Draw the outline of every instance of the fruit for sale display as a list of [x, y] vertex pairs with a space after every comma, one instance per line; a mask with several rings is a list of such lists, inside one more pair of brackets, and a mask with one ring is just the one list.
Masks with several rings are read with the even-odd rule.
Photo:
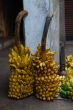
[[[20, 43], [18, 39], [17, 41], [17, 45], [16, 45], [12, 48], [10, 53], [9, 54], [9, 64], [11, 73], [9, 79], [9, 87], [8, 96], [14, 98], [18, 99], [26, 97], [32, 94], [33, 92], [33, 80], [34, 82], [33, 77], [33, 75], [31, 71], [31, 61], [29, 48], [27, 48]], [[17, 17], [16, 21], [17, 20], [16, 32], [18, 33], [19, 29], [20, 22], [22, 17], [25, 16], [25, 11], [21, 11]], [[16, 34], [16, 37], [18, 37], [17, 39], [20, 37], [18, 36], [20, 35]]]
[[73, 100], [73, 56], [71, 55], [70, 55], [66, 57], [66, 66], [65, 70], [66, 68], [66, 73], [67, 73], [65, 77], [65, 79], [62, 83], [60, 93], [61, 97], [65, 98], [69, 98]]
[[73, 79], [68, 80], [70, 79], [66, 79], [62, 85], [61, 84], [60, 96], [64, 98], [69, 98], [73, 100]]
[[73, 56], [72, 55], [68, 55], [66, 58], [66, 68], [65, 68], [67, 73], [69, 73], [66, 75], [70, 78], [72, 78], [73, 76]]
[[66, 58], [66, 68], [73, 67], [73, 55], [68, 55]]
[[7, 96], [12, 97], [17, 98], [17, 99], [25, 97], [33, 93], [33, 76], [31, 70], [30, 72], [31, 64], [31, 60], [30, 56], [29, 52], [30, 53], [28, 48], [25, 48], [21, 43], [20, 48], [18, 51], [17, 47], [13, 47], [15, 48], [11, 49], [11, 53], [9, 55], [9, 64], [11, 72], [11, 74], [9, 80], [9, 95]]
[[58, 98], [60, 87], [60, 79], [58, 73], [58, 68], [57, 64], [54, 60], [54, 56], [55, 52], [51, 52], [50, 49], [46, 49], [43, 53], [41, 50], [41, 46], [39, 46], [37, 50], [33, 56], [32, 59], [32, 69], [34, 73], [34, 79], [35, 77], [34, 84], [34, 90], [36, 97], [40, 99], [49, 101], [54, 100], [57, 96]]
[[60, 79], [58, 73], [58, 66], [56, 62], [55, 63], [54, 58], [55, 52], [51, 52], [50, 49], [46, 49], [46, 39], [48, 31], [49, 26], [53, 16], [49, 17], [50, 16], [47, 16], [44, 28], [42, 39], [41, 41], [41, 45], [38, 46], [37, 51], [33, 54], [32, 59], [32, 70], [34, 74], [34, 88], [35, 96], [40, 99], [43, 100], [49, 101], [54, 100], [57, 96], [58, 98], [60, 87]]

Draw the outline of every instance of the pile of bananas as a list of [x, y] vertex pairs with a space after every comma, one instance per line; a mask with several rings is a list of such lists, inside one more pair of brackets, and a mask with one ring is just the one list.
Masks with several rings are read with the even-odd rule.
[[69, 98], [73, 100], [73, 56], [71, 55], [70, 55], [66, 57], [66, 68], [65, 66], [66, 71], [67, 75], [66, 73], [65, 80], [63, 82], [61, 86], [61, 89], [60, 93], [61, 97], [65, 98]]
[[34, 73], [34, 79], [35, 77], [34, 84], [34, 90], [36, 97], [42, 100], [46, 100], [49, 101], [54, 100], [57, 96], [58, 98], [60, 87], [60, 79], [58, 73], [57, 75], [58, 71], [58, 67], [55, 61], [54, 60], [54, 55], [55, 53], [50, 51], [50, 49], [46, 49], [43, 53], [41, 50], [41, 46], [38, 46], [36, 53], [33, 54], [32, 61], [32, 69]]
[[73, 55], [68, 55], [66, 58], [66, 68], [73, 67]]
[[60, 96], [64, 98], [68, 98], [73, 100], [73, 77], [72, 79], [68, 79], [66, 76], [66, 78], [62, 84], [61, 87], [60, 92]]
[[73, 56], [72, 55], [68, 55], [66, 58], [66, 68], [65, 68], [67, 73], [67, 77], [70, 79], [73, 78]]
[[20, 47], [18, 48], [15, 46], [12, 50], [11, 48], [11, 53], [9, 55], [9, 64], [11, 73], [9, 79], [9, 89], [8, 96], [14, 98], [19, 99], [27, 96], [32, 94], [33, 92], [33, 84], [34, 80], [33, 79], [33, 75], [31, 71], [30, 72], [31, 64], [30, 52], [28, 48], [25, 48], [22, 44], [18, 46]]

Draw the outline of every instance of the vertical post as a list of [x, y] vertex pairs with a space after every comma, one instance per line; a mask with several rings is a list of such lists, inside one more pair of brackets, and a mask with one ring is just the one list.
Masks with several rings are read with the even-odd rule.
[[65, 27], [64, 29], [65, 25], [65, 19], [64, 10], [65, 12], [64, 7], [64, 0], [60, 0], [60, 72], [63, 73], [61, 72], [65, 71]]

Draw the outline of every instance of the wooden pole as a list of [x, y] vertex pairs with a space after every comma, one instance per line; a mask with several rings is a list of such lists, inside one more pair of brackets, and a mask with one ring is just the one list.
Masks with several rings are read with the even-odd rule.
[[65, 31], [64, 24], [65, 26], [65, 21], [64, 8], [64, 1], [62, 0], [60, 0], [60, 72], [62, 75], [64, 70], [65, 72]]

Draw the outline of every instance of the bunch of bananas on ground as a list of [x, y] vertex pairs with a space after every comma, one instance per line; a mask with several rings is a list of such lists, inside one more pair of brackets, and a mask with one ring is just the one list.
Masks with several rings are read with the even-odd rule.
[[73, 79], [70, 79], [66, 78], [62, 84], [61, 87], [60, 92], [60, 96], [64, 98], [68, 98], [73, 100]]
[[66, 58], [66, 67], [65, 67], [67, 74], [67, 76], [69, 79], [73, 78], [73, 56], [72, 55], [68, 55]]
[[30, 52], [28, 48], [26, 48], [21, 44], [20, 43], [19, 48], [15, 46], [13, 47], [15, 48], [12, 48], [10, 53], [9, 56], [9, 64], [11, 73], [9, 79], [9, 89], [8, 96], [14, 98], [19, 99], [27, 96], [32, 94], [33, 92], [33, 84], [34, 80], [33, 79], [33, 75], [30, 69], [31, 67], [31, 63]]
[[32, 59], [32, 72], [33, 70], [35, 80], [34, 81], [34, 88], [35, 96], [40, 99], [42, 100], [46, 100], [49, 101], [54, 100], [57, 96], [58, 98], [60, 87], [60, 79], [58, 73], [57, 75], [58, 71], [58, 67], [55, 61], [54, 60], [54, 56], [55, 52], [51, 52], [50, 49], [46, 49], [46, 50], [42, 52], [41, 50], [41, 46], [38, 46], [37, 51], [33, 54]]
[[66, 58], [66, 68], [73, 67], [73, 55], [68, 55]]
[[69, 98], [73, 100], [73, 56], [71, 55], [70, 55], [66, 57], [66, 65], [65, 70], [66, 68], [66, 74], [65, 79], [62, 84], [61, 87], [60, 95], [64, 98]]

